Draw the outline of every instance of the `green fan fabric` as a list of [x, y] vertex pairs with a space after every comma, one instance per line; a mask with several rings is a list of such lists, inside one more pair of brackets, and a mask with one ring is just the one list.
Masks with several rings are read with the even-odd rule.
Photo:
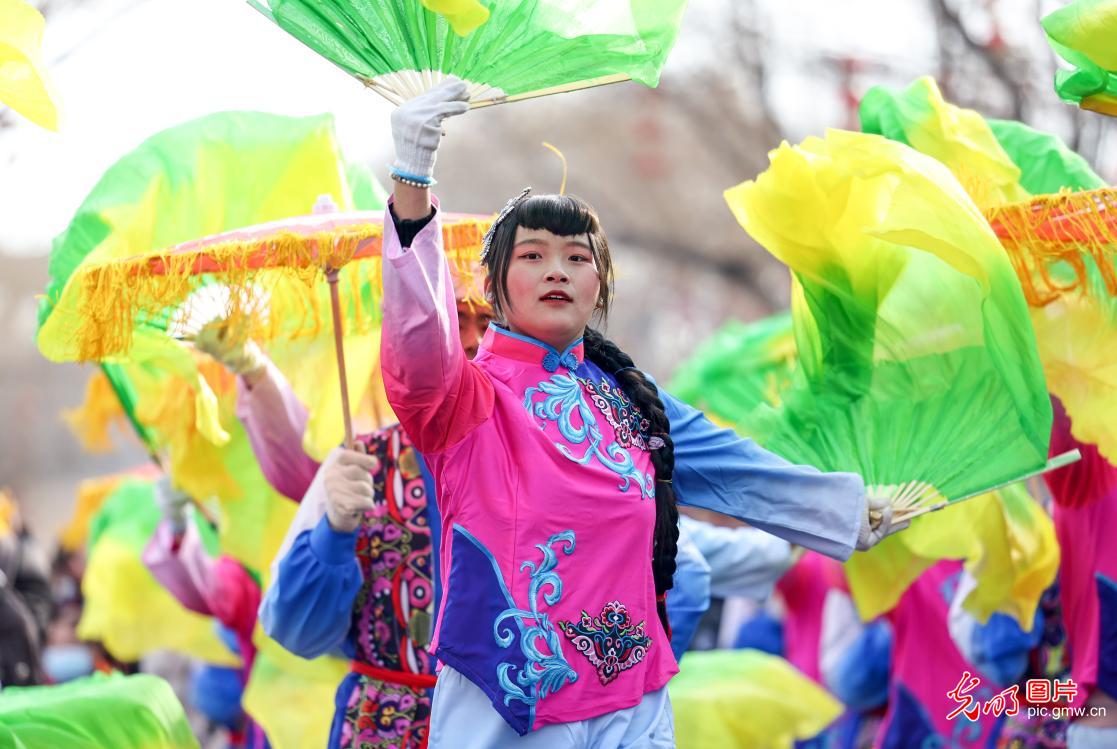
[[1045, 16], [1042, 23], [1051, 45], [1057, 54], [1072, 65], [1074, 70], [1057, 70], [1055, 82], [1056, 91], [1062, 99], [1087, 109], [1117, 117], [1117, 0], [1077, 0]]
[[319, 54], [390, 98], [407, 99], [432, 86], [445, 75], [454, 75], [472, 84], [471, 96], [475, 101], [521, 97], [535, 93], [575, 89], [609, 80], [630, 78], [652, 87], [658, 83], [660, 71], [674, 43], [686, 0], [641, 0], [605, 3], [595, 0], [483, 0], [478, 4], [488, 10], [489, 18], [464, 37], [455, 33], [448, 19], [417, 0], [265, 0], [267, 7], [254, 3], [279, 26]]
[[[38, 344], [44, 355], [59, 362], [76, 358], [67, 331], [76, 327], [87, 310], [79, 309], [77, 295], [66, 287], [78, 264], [124, 258], [237, 228], [309, 213], [318, 195], [328, 194], [342, 211], [355, 207], [348, 183], [349, 174], [360, 179], [360, 193], [375, 209], [384, 206], [369, 178], [342, 161], [330, 114], [298, 118], [255, 112], [219, 112], [171, 128], [149, 138], [110, 167], [82, 203], [67, 228], [52, 244], [47, 289], [40, 302]], [[145, 322], [143, 326], [166, 330], [169, 311]]]
[[197, 749], [198, 743], [192, 732], [183, 708], [167, 681], [152, 675], [96, 675], [55, 686], [4, 689], [0, 699], [0, 746], [12, 749]]
[[[987, 121], [976, 112], [946, 102], [932, 79], [923, 77], [902, 91], [879, 87], [869, 90], [861, 103], [863, 129], [915, 146], [949, 168], [988, 215], [993, 215], [1006, 201], [1031, 200], [1063, 190], [1092, 190], [1106, 185], [1084, 160], [1055, 137], [1016, 122]], [[1045, 263], [1045, 272], [1064, 289], [1051, 300], [1040, 300], [1030, 313], [1049, 392], [1061, 399], [1072, 420], [1074, 435], [1081, 443], [1096, 444], [1108, 459], [1117, 461], [1117, 350], [1114, 333], [1117, 328], [1117, 299], [1109, 291], [1097, 261], [1103, 255], [1082, 247], [1078, 255], [1079, 270], [1064, 261]], [[1025, 263], [1021, 283], [1033, 284]], [[1019, 254], [1030, 252], [1026, 246], [1012, 249]]]
[[731, 320], [716, 332], [679, 366], [668, 388], [671, 393], [698, 408], [720, 423], [731, 425], [742, 434], [749, 435], [750, 416], [760, 404], [778, 406], [783, 392], [790, 383], [796, 357], [795, 343], [790, 312], [784, 312], [747, 324]]
[[[62, 361], [77, 358], [73, 331], [98, 315], [96, 300], [83, 300], [79, 284], [70, 282], [77, 269], [94, 263], [117, 260], [225, 231], [310, 213], [320, 195], [328, 195], [340, 209], [382, 210], [387, 195], [367, 170], [343, 160], [330, 115], [291, 117], [255, 112], [222, 112], [189, 121], [150, 137], [111, 166], [88, 195], [52, 248], [46, 292], [40, 304], [38, 344], [46, 357]], [[176, 309], [167, 307], [159, 315], [133, 320], [132, 345], [127, 359], [101, 362], [101, 367], [125, 414], [150, 453], [167, 455], [166, 468], [177, 486], [203, 501], [215, 496], [222, 501], [222, 549], [256, 571], [271, 562], [261, 542], [282, 519], [279, 506], [287, 502], [272, 491], [260, 471], [244, 431], [233, 413], [233, 380], [198, 356], [167, 333]], [[298, 391], [321, 426], [308, 432], [307, 438], [318, 442], [341, 429], [340, 408], [326, 408], [337, 389], [316, 387], [321, 396]], [[333, 349], [310, 355], [316, 340], [306, 336], [271, 356], [281, 366], [333, 360]], [[221, 285], [216, 278], [204, 276], [198, 294], [213, 316], [220, 313]], [[361, 402], [369, 369], [354, 355], [352, 373], [354, 402]], [[375, 291], [366, 284], [360, 286], [364, 310], [373, 310]], [[362, 338], [360, 349], [372, 352], [376, 341]], [[298, 308], [303, 297], [295, 296], [288, 308]], [[270, 290], [272, 303], [278, 298], [279, 286]], [[354, 286], [344, 285], [343, 301]], [[347, 348], [359, 342], [347, 335]], [[326, 295], [325, 283], [314, 293]]]
[[771, 154], [771, 169], [725, 194], [744, 228], [795, 273], [792, 310], [800, 365], [780, 405], [756, 419], [757, 441], [793, 462], [862, 474], [869, 485], [896, 485], [911, 481], [927, 482], [949, 500], [1036, 470], [1046, 464], [1051, 411], [1027, 308], [1012, 268], [981, 213], [943, 165], [905, 146], [875, 136], [831, 130], [824, 139], [810, 138], [798, 147], [784, 145]]
[[1037, 130], [1019, 122], [1007, 120], [988, 119], [988, 123], [1000, 146], [1020, 170], [1020, 185], [1032, 195], [1051, 194], [1064, 189], [1076, 191], [1097, 189], [1106, 186], [1105, 181], [1097, 175], [1085, 159], [1073, 151], [1057, 136]]

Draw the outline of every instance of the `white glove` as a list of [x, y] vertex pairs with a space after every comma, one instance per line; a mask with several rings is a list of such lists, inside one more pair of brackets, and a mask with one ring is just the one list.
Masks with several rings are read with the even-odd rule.
[[404, 103], [391, 114], [391, 121], [396, 157], [392, 170], [403, 177], [423, 181], [432, 179], [436, 154], [442, 135], [442, 122], [448, 117], [462, 114], [468, 110], [468, 97], [466, 84], [452, 75], [428, 91]]
[[865, 498], [865, 507], [856, 547], [857, 551], [867, 551], [894, 532], [907, 528], [910, 524], [910, 520], [895, 524], [891, 523], [893, 510], [891, 498], [886, 496], [876, 496], [867, 494]]
[[169, 523], [173, 532], [179, 534], [185, 532], [187, 520], [187, 511], [191, 505], [191, 499], [189, 495], [173, 487], [168, 476], [162, 475], [156, 483], [155, 488], [155, 501], [160, 510], [162, 515]]
[[377, 458], [358, 451], [337, 447], [330, 452], [323, 466], [326, 497], [326, 512], [329, 524], [336, 531], [346, 533], [354, 531], [360, 523], [363, 514], [374, 507], [372, 472], [378, 469], [379, 463]]
[[235, 374], [246, 375], [262, 370], [266, 365], [267, 359], [263, 352], [253, 341], [237, 342], [231, 340], [226, 327], [215, 320], [204, 326], [197, 334], [194, 341], [195, 348], [211, 356]]

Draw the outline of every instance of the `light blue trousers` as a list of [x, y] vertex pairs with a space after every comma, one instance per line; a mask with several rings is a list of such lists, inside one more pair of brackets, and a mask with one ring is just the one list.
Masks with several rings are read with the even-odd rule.
[[1069, 727], [1067, 733], [1067, 749], [1114, 749], [1117, 745], [1117, 727], [1101, 727], [1085, 726], [1079, 723], [1072, 723]]
[[451, 667], [445, 665], [439, 673], [431, 710], [429, 749], [671, 749], [675, 748], [673, 718], [667, 687], [647, 694], [636, 706], [585, 720], [545, 726], [522, 737], [496, 712], [484, 692]]

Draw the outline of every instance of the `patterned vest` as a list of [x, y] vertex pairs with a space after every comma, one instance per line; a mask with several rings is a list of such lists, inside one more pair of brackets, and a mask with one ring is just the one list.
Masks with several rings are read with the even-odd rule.
[[[427, 489], [420, 467], [420, 458], [399, 425], [360, 438], [370, 453], [380, 459], [380, 470], [373, 475], [376, 506], [367, 512], [358, 530], [357, 557], [364, 580], [353, 605], [356, 664], [407, 674], [434, 675], [436, 661], [427, 649], [432, 628], [433, 594], [430, 529], [427, 512]], [[355, 749], [401, 749], [423, 745], [429, 724], [430, 702], [427, 690], [361, 674], [348, 701], [340, 746]]]

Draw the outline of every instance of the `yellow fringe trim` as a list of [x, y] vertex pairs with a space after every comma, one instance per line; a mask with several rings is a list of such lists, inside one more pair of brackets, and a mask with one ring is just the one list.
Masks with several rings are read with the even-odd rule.
[[98, 368], [88, 380], [83, 402], [75, 408], [65, 410], [60, 414], [85, 451], [98, 454], [108, 452], [114, 447], [109, 432], [110, 426], [114, 423], [125, 423], [126, 416], [112, 387], [104, 373]]
[[[987, 218], [991, 224], [999, 224], [1003, 230], [1000, 239], [1020, 280], [1029, 305], [1035, 307], [1047, 306], [1064, 294], [1086, 289], [1088, 278], [1086, 258], [1092, 258], [1110, 295], [1117, 295], [1117, 275], [1114, 270], [1114, 256], [1117, 251], [1117, 188], [1102, 188], [1097, 190], [1076, 192], [1063, 191], [1056, 195], [1040, 196], [1029, 201], [995, 207], [987, 211]], [[1061, 217], [1060, 224], [1071, 232], [1089, 238], [1080, 242], [1047, 238], [1040, 233], [1042, 227]], [[1074, 270], [1075, 280], [1069, 283], [1055, 279], [1051, 272], [1052, 266], [1062, 261]]]
[[110, 494], [125, 480], [130, 477], [128, 473], [120, 473], [103, 477], [85, 480], [79, 485], [73, 515], [68, 523], [59, 534], [59, 543], [62, 548], [71, 552], [76, 551], [86, 543], [91, 519], [100, 509]]
[[[79, 267], [70, 282], [79, 295], [80, 321], [72, 332], [72, 349], [80, 361], [97, 361], [129, 353], [133, 328], [146, 320], [158, 320], [167, 308], [180, 308], [175, 316], [189, 314], [187, 302], [191, 294], [211, 281], [227, 286], [229, 297], [221, 324], [236, 338], [251, 337], [261, 341], [314, 336], [331, 329], [331, 307], [323, 272], [329, 268], [341, 268], [339, 285], [346, 333], [363, 333], [379, 326], [382, 288], [380, 248], [383, 226], [377, 222], [309, 235], [283, 231], [265, 240], [227, 241], [185, 252], [162, 251]], [[467, 219], [443, 225], [443, 244], [452, 269], [467, 282], [470, 303], [484, 303], [475, 292], [481, 241], [492, 220]], [[370, 239], [375, 243], [374, 256], [353, 259], [359, 247]], [[218, 272], [198, 273], [199, 267], [220, 267]], [[251, 260], [258, 259], [260, 267], [248, 267]]]

